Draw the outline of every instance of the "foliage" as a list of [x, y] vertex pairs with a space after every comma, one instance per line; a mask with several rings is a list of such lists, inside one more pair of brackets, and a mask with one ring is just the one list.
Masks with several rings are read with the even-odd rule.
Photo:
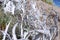
[[9, 21], [9, 17], [4, 14], [0, 14], [1, 15], [0, 18], [0, 26], [2, 30], [4, 30], [6, 26], [6, 23], [7, 25]]
[[42, 1], [47, 3], [51, 5], [53, 4], [52, 1], [53, 0], [42, 0]]

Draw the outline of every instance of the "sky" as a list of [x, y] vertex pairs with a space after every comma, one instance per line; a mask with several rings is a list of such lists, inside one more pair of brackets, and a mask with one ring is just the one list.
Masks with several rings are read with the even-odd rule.
[[59, 7], [60, 7], [60, 0], [53, 0], [54, 4]]

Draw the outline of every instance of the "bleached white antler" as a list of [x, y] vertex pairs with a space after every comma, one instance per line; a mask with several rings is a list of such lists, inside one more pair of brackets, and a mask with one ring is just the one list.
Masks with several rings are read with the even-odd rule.
[[18, 24], [17, 22], [13, 27], [12, 32], [12, 37], [13, 35], [12, 39], [14, 40], [18, 40], [17, 39], [15, 32], [16, 28]]
[[5, 40], [8, 29], [11, 22], [11, 19], [9, 23], [8, 24], [7, 26], [6, 24], [6, 28], [4, 32], [5, 32], [2, 40]]
[[15, 6], [12, 1], [9, 1], [6, 3], [6, 7], [4, 7], [5, 14], [7, 12], [12, 12], [10, 13], [14, 14]]

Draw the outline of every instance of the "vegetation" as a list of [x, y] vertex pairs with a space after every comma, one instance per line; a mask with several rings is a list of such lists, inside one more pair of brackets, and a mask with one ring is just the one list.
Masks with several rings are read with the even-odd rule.
[[42, 1], [47, 3], [51, 5], [53, 4], [53, 1], [51, 0], [42, 0]]

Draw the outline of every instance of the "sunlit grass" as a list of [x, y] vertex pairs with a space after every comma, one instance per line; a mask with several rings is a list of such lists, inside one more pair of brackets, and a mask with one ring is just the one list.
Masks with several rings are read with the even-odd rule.
[[53, 4], [53, 0], [42, 0], [42, 1], [47, 3], [51, 5]]

